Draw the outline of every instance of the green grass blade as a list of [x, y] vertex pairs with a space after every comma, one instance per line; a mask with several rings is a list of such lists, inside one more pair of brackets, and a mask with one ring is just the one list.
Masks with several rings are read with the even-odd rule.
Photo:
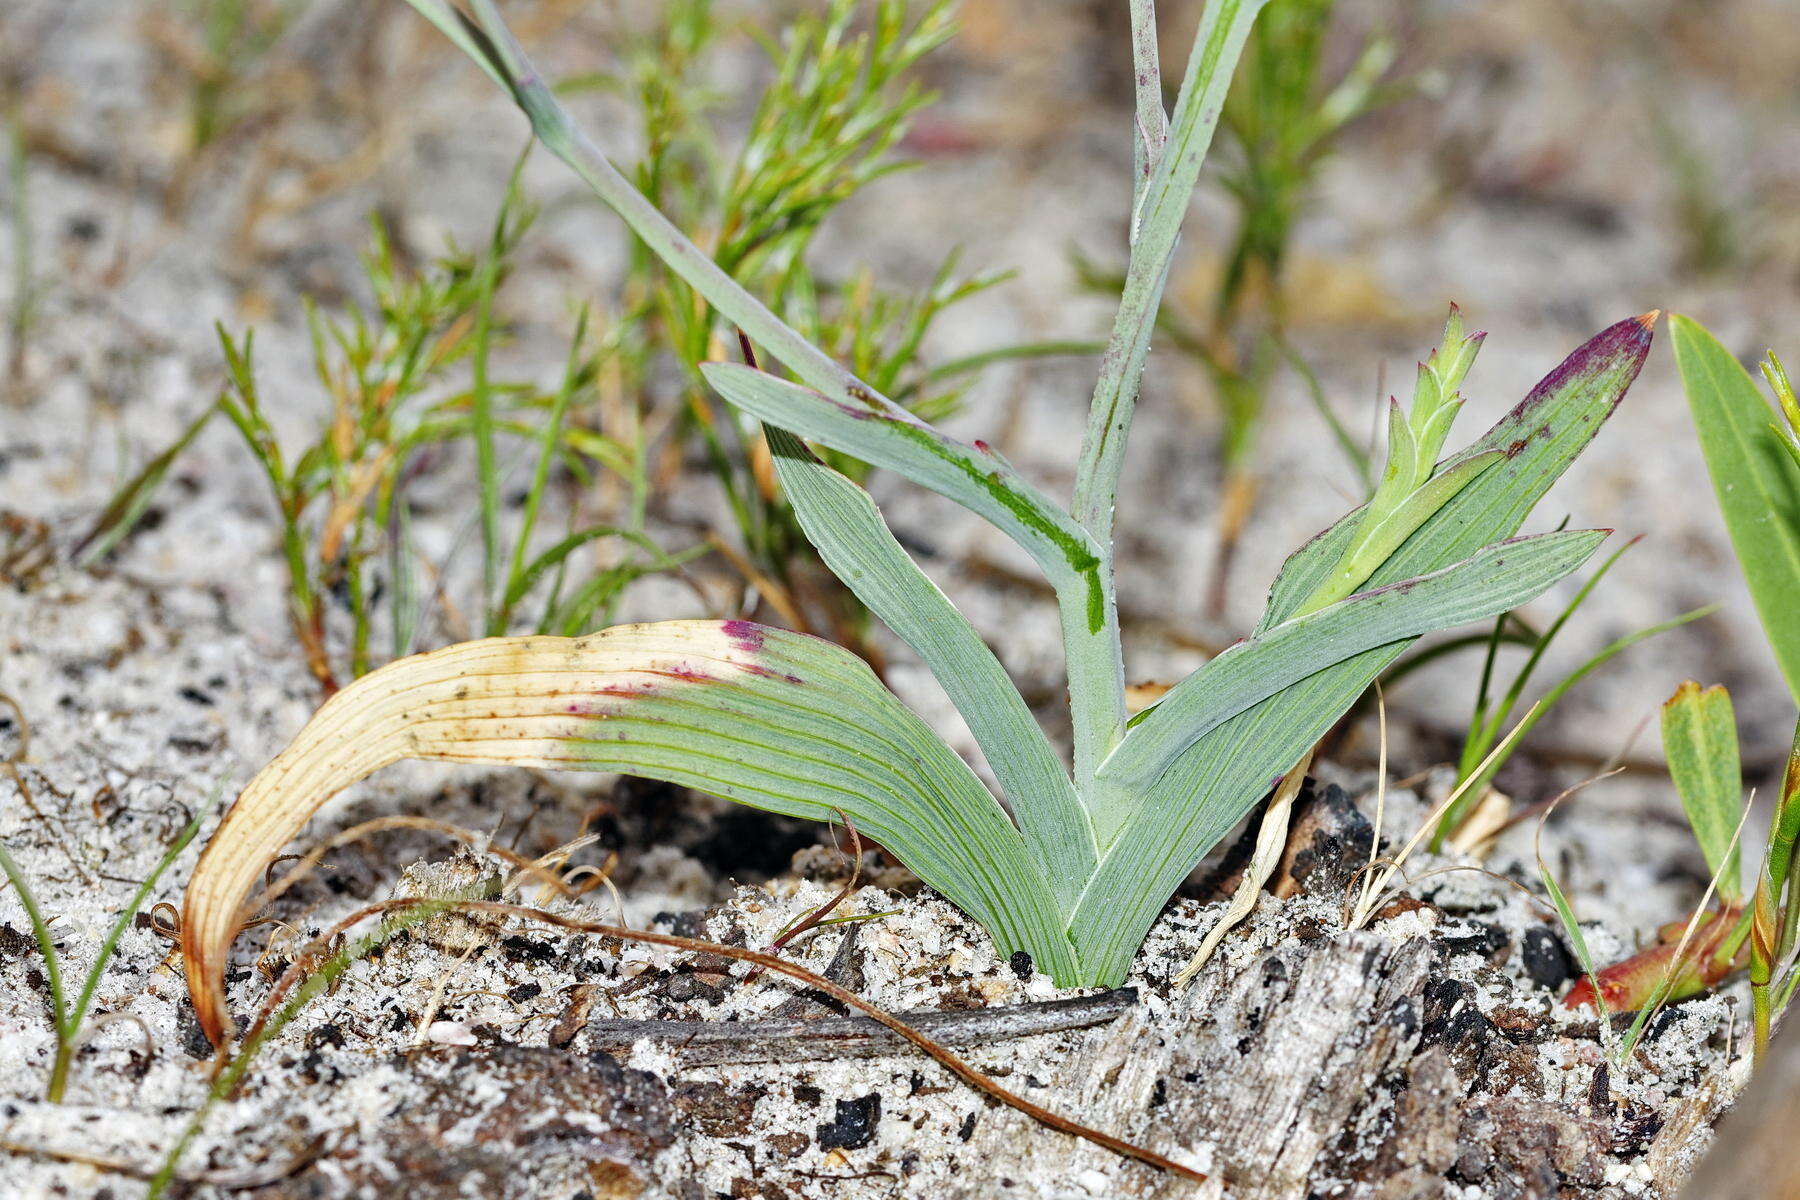
[[1561, 631], [1623, 555], [1641, 540], [1641, 536], [1630, 539], [1611, 554], [1583, 584], [1546, 629], [1532, 641], [1529, 655], [1504, 696], [1497, 711], [1490, 712], [1489, 691], [1495, 654], [1498, 647], [1498, 628], [1485, 663], [1475, 711], [1459, 762], [1459, 779], [1467, 777], [1484, 760], [1508, 722], [1542, 659]]
[[1594, 1001], [1602, 1030], [1609, 1030], [1611, 1019], [1602, 990], [1597, 986], [1598, 968], [1572, 906], [1563, 890], [1540, 856], [1538, 863], [1539, 876], [1584, 976], [1591, 981], [1596, 981]]
[[68, 1023], [72, 1031], [78, 1031], [84, 1021], [95, 993], [120, 939], [159, 881], [195, 836], [220, 799], [222, 788], [215, 788], [211, 795], [176, 837], [118, 915], [86, 976], [83, 987], [70, 1011]]
[[1305, 386], [1308, 399], [1326, 426], [1347, 462], [1355, 473], [1364, 493], [1373, 493], [1375, 486], [1375, 468], [1370, 451], [1349, 430], [1334, 410], [1316, 373], [1307, 361], [1285, 336], [1278, 332], [1273, 334], [1277, 348]]
[[805, 533], [834, 575], [921, 657], [939, 681], [976, 738], [1024, 833], [1044, 860], [1046, 872], [1061, 898], [1067, 901], [1094, 867], [1095, 853], [1091, 825], [1062, 764], [1001, 663], [960, 612], [893, 537], [870, 496], [848, 478], [818, 462], [792, 434], [773, 428], [767, 430], [777, 473]]
[[1672, 344], [1701, 445], [1734, 550], [1779, 667], [1796, 702], [1800, 704], [1800, 623], [1795, 597], [1800, 597], [1800, 463], [1785, 450], [1783, 437], [1771, 424], [1774, 414], [1748, 372], [1707, 330], [1686, 316], [1671, 316]]
[[1743, 793], [1737, 732], [1731, 699], [1720, 685], [1704, 689], [1689, 680], [1663, 706], [1661, 716], [1662, 743], [1669, 768], [1689, 822], [1712, 873], [1718, 877], [1720, 895], [1734, 903], [1742, 897], [1742, 890], [1735, 836], [1742, 815]]
[[[1516, 744], [1582, 680], [1616, 656], [1633, 645], [1709, 615], [1717, 609], [1716, 604], [1692, 610], [1660, 623], [1632, 632], [1613, 641], [1557, 682], [1520, 721], [1510, 736]], [[1433, 837], [1433, 849], [1437, 849], [1489, 785], [1509, 755], [1500, 755], [1486, 760], [1488, 765], [1467, 789], [1458, 803], [1445, 812]]]
[[500, 582], [500, 471], [496, 456], [492, 387], [488, 367], [493, 331], [492, 309], [500, 268], [497, 256], [490, 256], [481, 265], [473, 340], [471, 405], [472, 435], [476, 450], [480, 525], [483, 556], [483, 620], [492, 634], [501, 609], [498, 597]]
[[0, 842], [0, 868], [14, 889], [31, 925], [45, 970], [53, 1021], [59, 1042], [65, 1041], [75, 1033], [67, 1019], [68, 1010], [62, 985], [58, 954], [54, 937], [26, 877], [6, 849]]
[[503, 599], [503, 607], [509, 611], [531, 592], [546, 572], [561, 567], [575, 550], [604, 538], [617, 537], [627, 540], [655, 554], [661, 554], [660, 550], [648, 536], [621, 527], [598, 525], [581, 529], [562, 538], [525, 564], [521, 565], [513, 575]]
[[404, 657], [414, 651], [418, 631], [429, 609], [430, 597], [420, 598], [415, 562], [416, 548], [412, 530], [411, 506], [404, 496], [398, 496], [394, 505], [389, 545], [390, 573], [393, 581], [392, 620], [392, 658]]
[[1361, 593], [1310, 614], [1286, 621], [1259, 637], [1232, 646], [1185, 679], [1143, 715], [1103, 766], [1099, 778], [1135, 789], [1148, 787], [1199, 738], [1232, 716], [1319, 670], [1373, 648], [1496, 615], [1532, 598], [1585, 562], [1605, 537], [1604, 531], [1570, 531], [1515, 539], [1487, 547], [1467, 560], [1430, 575]]
[[513, 609], [532, 585], [523, 578], [527, 574], [526, 556], [552, 466], [561, 445], [568, 412], [581, 377], [581, 365], [589, 311], [585, 303], [578, 312], [563, 377], [539, 436], [537, 458], [516, 534], [501, 603], [489, 628], [490, 636], [504, 633]]
[[1004, 345], [941, 363], [929, 369], [916, 381], [895, 391], [894, 400], [906, 404], [928, 386], [972, 374], [996, 363], [1057, 357], [1089, 357], [1101, 354], [1105, 348], [1105, 343], [1089, 340], [1055, 339]]
[[185, 429], [172, 445], [157, 455], [118, 491], [73, 551], [77, 565], [87, 565], [105, 556], [136, 526], [174, 463], [210, 421], [219, 408], [217, 402], [208, 405]]

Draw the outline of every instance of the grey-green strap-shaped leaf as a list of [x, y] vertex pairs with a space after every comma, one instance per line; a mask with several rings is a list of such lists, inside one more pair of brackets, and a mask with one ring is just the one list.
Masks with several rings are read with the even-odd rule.
[[[1069, 922], [1084, 938], [1077, 948], [1086, 974], [1100, 983], [1121, 978], [1167, 896], [1189, 872], [1410, 643], [1402, 640], [1364, 652], [1314, 674], [1222, 723], [1188, 749], [1164, 775], [1109, 848]], [[1576, 350], [1462, 457], [1499, 448], [1509, 457], [1477, 478], [1409, 539], [1371, 581], [1375, 586], [1444, 568], [1490, 543], [1512, 535], [1529, 510], [1588, 442], [1619, 402], [1648, 354], [1652, 329], [1645, 319], [1630, 319], [1610, 327]], [[1341, 522], [1291, 556], [1272, 590], [1265, 628], [1282, 622], [1335, 564], [1350, 536]]]
[[1726, 689], [1719, 685], [1702, 689], [1698, 683], [1688, 680], [1663, 705], [1661, 717], [1662, 743], [1670, 772], [1690, 824], [1721, 894], [1728, 900], [1740, 899], [1742, 891], [1735, 834], [1742, 816], [1743, 794], [1738, 740], [1732, 703]]
[[[1363, 653], [1266, 699], [1217, 726], [1181, 756], [1102, 854], [1101, 862], [1068, 921], [1085, 977], [1101, 984], [1124, 977], [1139, 946], [1170, 895], [1201, 860], [1336, 721], [1385, 664], [1391, 651], [1385, 647]], [[1327, 680], [1335, 686], [1328, 695], [1320, 685]], [[1342, 708], [1324, 707], [1341, 697]]]
[[1194, 742], [1228, 718], [1305, 677], [1368, 649], [1497, 615], [1530, 600], [1584, 563], [1606, 536], [1604, 531], [1568, 531], [1518, 538], [1483, 548], [1470, 558], [1429, 575], [1362, 592], [1323, 609], [1284, 622], [1256, 638], [1232, 646], [1178, 684], [1132, 728], [1100, 770], [1100, 780], [1132, 789], [1149, 787]]
[[1708, 331], [1687, 317], [1671, 316], [1672, 344], [1701, 445], [1731, 541], [1772, 650], [1796, 703], [1800, 703], [1800, 465], [1786, 450], [1782, 436], [1771, 423], [1775, 415], [1748, 372]]
[[218, 1039], [227, 1025], [220, 1002], [226, 949], [240, 925], [240, 907], [269, 862], [328, 798], [375, 770], [404, 758], [628, 773], [676, 783], [773, 812], [829, 822], [842, 813], [987, 928], [1005, 952], [1026, 947], [1053, 977], [1073, 982], [1073, 954], [1061, 930], [1049, 883], [1003, 809], [969, 768], [853, 654], [824, 640], [739, 621], [673, 621], [617, 627], [582, 638], [498, 638], [466, 643], [396, 661], [362, 677], [328, 701], [288, 747], [241, 794], [209, 841], [187, 889], [182, 922], [188, 977], [209, 1036]]
[[829, 395], [739, 364], [716, 362], [701, 365], [706, 380], [730, 403], [769, 423], [879, 467], [889, 469], [964, 506], [1010, 536], [1036, 560], [1054, 584], [1082, 587], [1089, 598], [1091, 628], [1098, 631], [1102, 618], [1103, 596], [1099, 579], [1100, 557], [1090, 537], [1070, 516], [1015, 472], [998, 454], [953, 439], [905, 412], [875, 405], [866, 394]]
[[[1483, 437], [1440, 468], [1498, 449], [1508, 460], [1484, 472], [1420, 527], [1370, 580], [1373, 586], [1438, 569], [1474, 552], [1481, 545], [1512, 536], [1541, 497], [1582, 450], [1625, 393], [1648, 355], [1655, 313], [1615, 323], [1576, 350]], [[1271, 589], [1269, 603], [1257, 628], [1259, 633], [1288, 618], [1326, 577], [1354, 536], [1363, 509], [1359, 507], [1289, 556]]]
[[793, 434], [773, 427], [765, 427], [777, 475], [804, 532], [833, 574], [920, 656], [933, 673], [973, 733], [1028, 840], [1042, 856], [1046, 872], [1060, 899], [1070, 900], [1097, 860], [1090, 824], [1063, 765], [1000, 662], [963, 615], [896, 541], [866, 490], [817, 460]]
[[1075, 780], [1084, 788], [1123, 722], [1123, 674], [1109, 572], [1088, 532], [982, 443], [967, 446], [904, 412], [869, 403], [869, 394], [851, 385], [837, 398], [745, 366], [714, 362], [701, 366], [706, 379], [727, 401], [762, 420], [901, 475], [970, 509], [1010, 536], [1036, 560], [1056, 592], [1067, 657], [1071, 707], [1075, 730]]

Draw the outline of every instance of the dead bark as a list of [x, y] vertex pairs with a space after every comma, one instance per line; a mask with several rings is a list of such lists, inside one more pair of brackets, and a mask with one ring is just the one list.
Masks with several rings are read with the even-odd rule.
[[[644, 1040], [666, 1043], [682, 1066], [692, 1066], [873, 1057], [911, 1052], [906, 1041], [869, 1018], [852, 1016], [747, 1021], [595, 1020], [586, 1026], [592, 1047], [621, 1053]], [[1125, 987], [1096, 995], [986, 1009], [905, 1012], [894, 1014], [914, 1028], [943, 1043], [958, 1048], [987, 1045], [1028, 1036], [1086, 1028], [1110, 1021], [1136, 1006], [1137, 990]]]
[[1800, 1142], [1793, 1127], [1795, 1113], [1800, 1111], [1800, 1036], [1785, 1028], [1772, 1044], [1772, 1052], [1719, 1126], [1713, 1148], [1703, 1159], [1681, 1194], [1682, 1200], [1764, 1200], [1800, 1196]]
[[1211, 971], [1179, 1005], [1179, 1016], [1159, 1017], [1141, 1006], [1063, 1064], [1047, 1084], [1051, 1095], [1074, 1098], [1079, 1116], [1216, 1174], [1218, 1181], [1197, 1187], [1167, 1176], [1118, 1164], [1081, 1147], [1038, 1137], [1006, 1114], [992, 1113], [979, 1124], [968, 1149], [984, 1164], [983, 1183], [959, 1193], [970, 1200], [993, 1194], [987, 1185], [1030, 1162], [1041, 1177], [1046, 1156], [1064, 1158], [1067, 1178], [1098, 1170], [1111, 1176], [1116, 1195], [1139, 1197], [1231, 1197], [1235, 1200], [1283, 1200], [1308, 1194], [1307, 1181], [1325, 1164], [1343, 1157], [1341, 1146], [1367, 1112], [1376, 1081], [1402, 1070], [1418, 1042], [1430, 947], [1423, 940], [1399, 944], [1371, 935], [1353, 935], [1331, 942], [1296, 943], [1275, 950], [1255, 968], [1231, 976]]

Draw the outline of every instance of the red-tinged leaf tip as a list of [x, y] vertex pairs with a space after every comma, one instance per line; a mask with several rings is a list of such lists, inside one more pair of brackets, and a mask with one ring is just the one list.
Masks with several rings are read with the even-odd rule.
[[1653, 340], [1651, 327], [1635, 317], [1620, 321], [1598, 333], [1574, 351], [1538, 383], [1510, 415], [1514, 420], [1528, 419], [1525, 415], [1558, 391], [1585, 378], [1591, 379], [1610, 370], [1622, 372], [1623, 376], [1616, 384], [1613, 406], [1621, 399], [1641, 368]]
[[1653, 309], [1635, 318], [1637, 322], [1646, 330], [1651, 330], [1661, 315], [1662, 309]]

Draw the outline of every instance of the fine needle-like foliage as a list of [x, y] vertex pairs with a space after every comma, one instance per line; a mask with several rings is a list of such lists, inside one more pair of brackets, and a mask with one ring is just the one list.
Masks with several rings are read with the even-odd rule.
[[[1289, 557], [1256, 630], [1128, 722], [1113, 573], [1113, 504], [1135, 398], [1170, 258], [1232, 67], [1261, 2], [1217, 0], [1206, 7], [1172, 116], [1140, 94], [1139, 129], [1168, 131], [1145, 144], [1127, 277], [1067, 508], [1042, 493], [987, 444], [953, 439], [840, 366], [739, 286], [635, 190], [571, 120], [488, 0], [467, 15], [443, 0], [412, 1], [522, 107], [541, 143], [571, 166], [652, 251], [760, 351], [793, 374], [793, 381], [748, 365], [707, 363], [704, 376], [723, 399], [766, 424], [777, 479], [826, 565], [934, 671], [980, 744], [1002, 792], [999, 797], [851, 653], [818, 639], [735, 621], [669, 621], [611, 629], [582, 638], [492, 638], [402, 660], [363, 677], [326, 704], [292, 745], [252, 781], [214, 835], [188, 888], [181, 927], [186, 968], [204, 1030], [216, 1040], [228, 1033], [222, 974], [245, 896], [269, 859], [339, 788], [400, 757], [630, 772], [683, 784], [772, 811], [826, 821], [841, 813], [989, 929], [1003, 954], [1021, 950], [1062, 986], [1118, 982], [1169, 895], [1197, 863], [1420, 634], [1494, 616], [1531, 598], [1584, 563], [1605, 536], [1600, 530], [1513, 536], [1538, 499], [1590, 440], [1637, 373], [1651, 343], [1648, 320], [1626, 319], [1584, 344], [1475, 444], [1437, 464], [1469, 345], [1454, 329], [1423, 402], [1392, 424], [1394, 485], [1380, 506], [1353, 512]], [[964, 506], [1021, 545], [1053, 584], [1067, 656], [1073, 763], [1062, 762], [991, 650], [896, 541], [865, 491], [815, 458], [807, 442], [899, 474]]]

